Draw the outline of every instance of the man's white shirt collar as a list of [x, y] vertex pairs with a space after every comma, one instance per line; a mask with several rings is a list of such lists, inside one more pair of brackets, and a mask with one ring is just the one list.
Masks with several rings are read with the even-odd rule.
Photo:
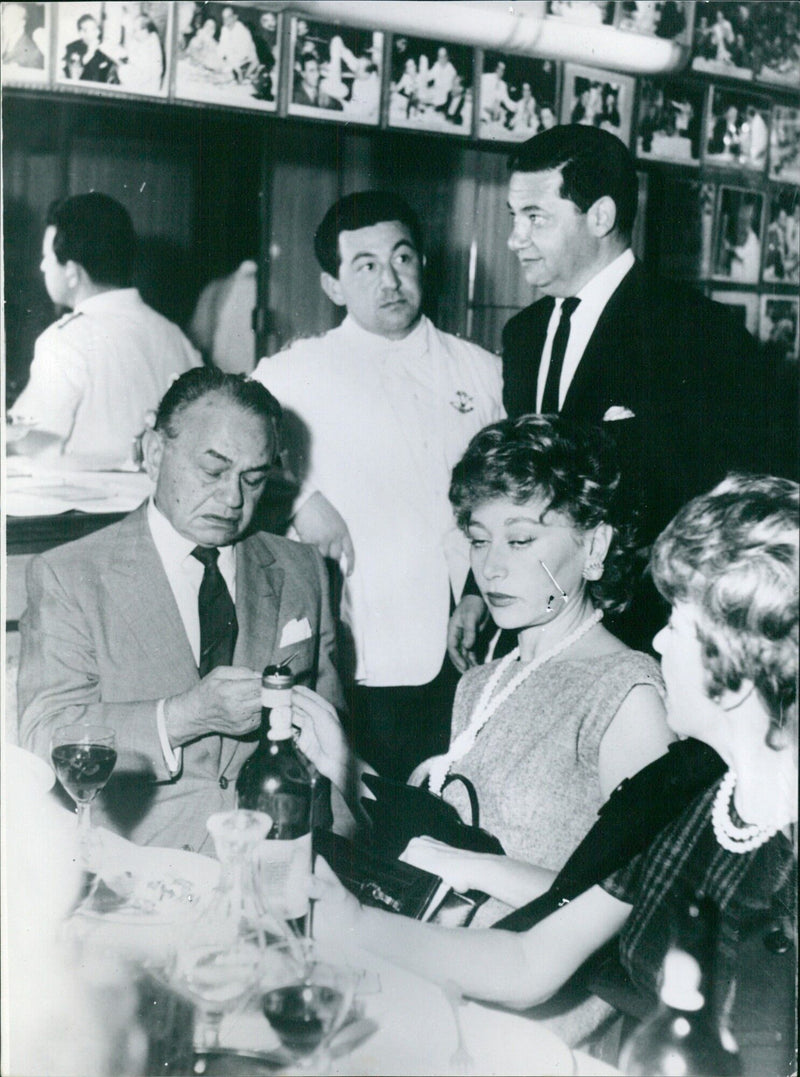
[[[590, 339], [609, 300], [636, 262], [633, 253], [629, 247], [587, 282], [576, 296], [580, 301], [570, 320], [570, 334], [561, 375], [559, 393], [559, 409], [561, 409], [568, 391]], [[556, 298], [554, 307], [549, 323], [537, 381], [537, 411], [541, 408], [555, 333], [560, 320], [563, 298]]]
[[74, 311], [83, 313], [118, 309], [123, 304], [141, 304], [142, 300], [137, 288], [120, 288], [107, 290], [88, 297], [75, 305]]
[[[634, 264], [635, 260], [632, 250], [628, 248], [584, 285], [577, 295], [581, 302], [578, 310], [588, 308], [597, 309], [597, 318], [617, 288]], [[559, 309], [564, 299], [558, 299], [557, 302]]]
[[397, 341], [365, 329], [349, 314], [345, 318], [340, 327], [353, 341], [367, 347], [372, 351], [383, 350], [390, 351], [396, 354], [421, 352], [428, 347], [428, 319], [422, 314], [417, 325], [405, 336]]

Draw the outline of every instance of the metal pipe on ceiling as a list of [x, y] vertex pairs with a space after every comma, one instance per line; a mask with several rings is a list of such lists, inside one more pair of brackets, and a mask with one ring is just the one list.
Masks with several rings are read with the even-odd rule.
[[314, 19], [447, 41], [508, 53], [570, 61], [632, 74], [651, 75], [675, 72], [688, 61], [688, 49], [669, 40], [630, 32], [603, 25], [586, 25], [561, 18], [546, 17], [544, 0], [412, 0], [382, 0], [373, 4], [362, 0], [293, 0], [262, 5], [273, 9], [300, 12]]

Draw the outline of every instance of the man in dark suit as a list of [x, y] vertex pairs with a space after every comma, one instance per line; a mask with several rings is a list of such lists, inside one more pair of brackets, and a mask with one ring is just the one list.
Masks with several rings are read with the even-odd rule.
[[327, 599], [327, 578], [321, 556], [311, 547], [262, 532], [246, 533], [276, 456], [280, 406], [261, 384], [201, 367], [182, 375], [167, 391], [143, 446], [147, 469], [155, 484], [155, 496], [119, 523], [33, 559], [28, 572], [28, 606], [21, 621], [22, 646], [19, 683], [20, 743], [48, 759], [51, 734], [61, 726], [82, 720], [105, 725], [116, 731], [117, 769], [98, 803], [99, 820], [141, 843], [202, 849], [211, 847], [205, 824], [210, 813], [233, 808], [237, 773], [257, 743], [251, 735], [260, 722], [260, 675], [264, 665], [289, 661], [296, 677], [337, 706], [343, 701], [333, 662], [334, 626]]
[[[791, 390], [781, 388], [785, 373], [759, 355], [755, 341], [723, 306], [711, 302], [694, 289], [650, 276], [629, 249], [639, 190], [634, 162], [622, 142], [608, 132], [581, 125], [561, 125], [531, 138], [510, 157], [509, 205], [514, 222], [508, 244], [519, 259], [526, 280], [545, 295], [509, 320], [503, 334], [504, 403], [510, 418], [530, 412], [559, 412], [577, 421], [601, 424], [617, 440], [625, 486], [621, 494], [638, 504], [643, 552], [682, 504], [734, 469], [792, 475], [795, 471], [796, 421]], [[462, 669], [471, 661], [477, 623], [486, 613], [480, 599], [473, 593], [451, 618], [449, 646], [451, 656]], [[631, 645], [646, 646], [658, 625], [659, 609], [654, 590], [645, 582], [625, 620], [615, 627]]]

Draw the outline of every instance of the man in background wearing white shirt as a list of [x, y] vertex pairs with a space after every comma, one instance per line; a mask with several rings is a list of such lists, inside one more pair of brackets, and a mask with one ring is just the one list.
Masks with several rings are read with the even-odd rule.
[[242, 22], [233, 7], [226, 5], [221, 12], [222, 25], [219, 36], [219, 54], [223, 63], [238, 81], [242, 80], [259, 65], [255, 44], [249, 28]]
[[264, 532], [248, 532], [277, 453], [280, 407], [263, 386], [239, 376], [200, 367], [183, 375], [167, 391], [143, 443], [146, 467], [155, 484], [154, 496], [119, 523], [32, 559], [27, 576], [28, 605], [21, 621], [21, 653], [19, 683], [20, 744], [49, 760], [50, 737], [57, 727], [81, 720], [106, 725], [115, 730], [118, 756], [114, 774], [97, 801], [97, 820], [139, 843], [207, 850], [213, 848], [205, 823], [210, 813], [234, 808], [236, 775], [257, 744], [252, 735], [259, 724], [261, 672], [266, 665], [288, 662], [299, 684], [315, 689], [336, 707], [343, 702], [333, 659], [335, 632], [328, 601], [328, 578], [317, 550]]
[[[759, 354], [756, 342], [727, 309], [681, 283], [656, 278], [634, 257], [630, 242], [639, 197], [635, 164], [625, 145], [613, 134], [586, 125], [560, 125], [533, 137], [511, 154], [508, 201], [513, 223], [507, 246], [518, 258], [526, 280], [543, 296], [509, 320], [503, 332], [504, 403], [510, 418], [531, 412], [559, 413], [580, 422], [600, 425], [616, 439], [623, 479], [620, 495], [638, 510], [644, 568], [646, 547], [686, 501], [710, 488], [730, 470], [757, 471], [793, 477], [796, 473], [797, 420], [791, 402], [797, 398], [785, 372]], [[647, 647], [661, 622], [663, 608], [652, 585], [642, 581], [631, 608], [613, 628], [630, 646]], [[452, 617], [449, 642], [451, 656], [461, 669], [474, 660], [475, 630], [485, 611], [481, 598], [471, 592]]]
[[131, 461], [133, 441], [144, 429], [147, 412], [154, 410], [174, 377], [203, 362], [179, 328], [145, 304], [131, 282], [136, 243], [133, 226], [126, 208], [106, 194], [91, 191], [53, 204], [49, 211], [43, 241], [41, 269], [48, 294], [55, 304], [72, 309], [37, 338], [28, 384], [9, 411], [12, 420], [30, 422], [33, 429], [12, 448], [23, 455], [62, 455], [74, 458], [76, 466], [118, 466]]
[[355, 669], [349, 671], [354, 742], [359, 754], [385, 775], [405, 778], [420, 760], [447, 748], [456, 674], [444, 656], [451, 598], [458, 599], [468, 568], [467, 543], [454, 524], [448, 497], [450, 472], [477, 430], [503, 416], [500, 360], [481, 348], [438, 330], [422, 312], [422, 231], [416, 215], [402, 199], [388, 192], [368, 191], [346, 196], [328, 210], [314, 237], [323, 291], [347, 313], [342, 325], [320, 337], [298, 341], [281, 354], [261, 360], [254, 375], [276, 395], [297, 425], [288, 449], [292, 470], [306, 484], [292, 522], [301, 537], [343, 563], [346, 573], [341, 615], [349, 631]]

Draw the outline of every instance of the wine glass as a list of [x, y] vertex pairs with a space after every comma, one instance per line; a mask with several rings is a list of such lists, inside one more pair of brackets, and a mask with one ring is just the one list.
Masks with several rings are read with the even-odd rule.
[[299, 1070], [309, 1073], [322, 1074], [327, 1073], [331, 1060], [329, 1044], [348, 1016], [352, 1008], [357, 976], [352, 969], [317, 960], [311, 945], [301, 966], [294, 962], [295, 975], [286, 982], [263, 993], [261, 997], [262, 1011]]
[[200, 1032], [195, 1035], [196, 1047], [202, 1050], [214, 1050], [220, 1046], [219, 1031], [224, 1015], [243, 1005], [259, 981], [263, 953], [256, 935], [240, 934], [235, 940], [215, 943], [204, 942], [179, 947], [174, 957], [174, 963], [168, 975], [170, 985], [194, 1003], [201, 1020]]
[[57, 776], [62, 786], [76, 803], [79, 837], [84, 858], [88, 855], [91, 830], [91, 803], [109, 780], [117, 759], [114, 731], [104, 726], [85, 723], [78, 723], [62, 727], [54, 732], [51, 739], [51, 759]]
[[207, 1051], [219, 1048], [219, 1031], [223, 1016], [244, 1003], [259, 980], [264, 953], [262, 933], [249, 925], [248, 879], [244, 870], [255, 844], [263, 842], [272, 824], [271, 817], [264, 813], [244, 809], [211, 814], [206, 823], [221, 866], [218, 884], [203, 909], [202, 916], [192, 924], [188, 932], [178, 936], [172, 964], [167, 971], [167, 978], [174, 988], [193, 1001], [201, 1018], [201, 1024], [196, 1037], [198, 1049]]

